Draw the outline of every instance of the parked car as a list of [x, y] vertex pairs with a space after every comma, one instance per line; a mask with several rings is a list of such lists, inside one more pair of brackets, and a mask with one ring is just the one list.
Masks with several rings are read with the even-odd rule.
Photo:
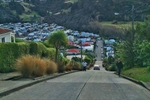
[[93, 68], [93, 70], [100, 70], [100, 65], [96, 65], [96, 63]]

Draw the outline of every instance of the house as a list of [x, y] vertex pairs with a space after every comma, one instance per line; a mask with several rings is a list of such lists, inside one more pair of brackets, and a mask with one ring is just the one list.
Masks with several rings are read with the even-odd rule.
[[81, 52], [77, 49], [69, 49], [65, 52], [68, 54], [74, 54], [75, 55], [80, 53]]
[[14, 41], [12, 42], [15, 42], [15, 34], [11, 31], [13, 30], [2, 28], [0, 28], [0, 43], [9, 42], [11, 42], [11, 38], [12, 36]]

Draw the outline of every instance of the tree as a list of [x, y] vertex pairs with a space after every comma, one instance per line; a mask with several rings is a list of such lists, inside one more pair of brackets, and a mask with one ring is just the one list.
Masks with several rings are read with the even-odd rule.
[[150, 48], [150, 39], [149, 35], [150, 35], [149, 33], [150, 29], [150, 16], [147, 16], [147, 20], [144, 21], [144, 23], [138, 23], [136, 26], [135, 42], [134, 43], [134, 51], [136, 55], [136, 59], [135, 60], [137, 65], [141, 67], [148, 66], [150, 65], [149, 60], [150, 62], [149, 56], [150, 56], [149, 52]]
[[130, 68], [134, 67], [135, 54], [134, 53], [134, 38], [133, 40], [134, 36], [133, 35], [134, 31], [131, 29], [127, 29], [129, 30], [125, 30], [125, 33], [124, 40], [116, 46], [116, 48], [117, 50], [115, 55], [123, 60], [124, 63], [126, 67]]
[[56, 31], [53, 33], [52, 32], [48, 39], [48, 43], [54, 46], [56, 50], [55, 58], [55, 62], [57, 62], [58, 53], [58, 49], [59, 50], [61, 46], [66, 46], [68, 44], [68, 40], [66, 35], [63, 31], [60, 30]]

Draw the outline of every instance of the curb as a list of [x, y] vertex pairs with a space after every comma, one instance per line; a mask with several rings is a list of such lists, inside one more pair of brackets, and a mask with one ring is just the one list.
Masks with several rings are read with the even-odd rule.
[[[148, 90], [150, 91], [150, 87], [148, 87], [146, 83], [141, 81], [136, 80], [130, 77], [124, 76], [126, 75], [122, 75], [120, 76], [131, 81], [142, 86]], [[116, 74], [115, 72], [114, 74]]]
[[9, 90], [3, 91], [5, 92], [0, 93], [0, 98], [10, 94], [17, 91], [22, 89], [33, 85], [47, 80], [55, 78], [61, 76], [66, 75], [71, 73], [80, 72], [78, 71], [69, 71], [71, 72], [60, 73], [56, 75], [44, 77], [39, 77], [34, 79], [35, 81], [34, 82], [30, 82], [21, 86], [15, 87]]

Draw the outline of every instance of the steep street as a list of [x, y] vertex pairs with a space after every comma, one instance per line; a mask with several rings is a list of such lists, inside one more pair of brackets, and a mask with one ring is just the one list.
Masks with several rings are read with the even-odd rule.
[[[119, 77], [112, 72], [107, 71], [102, 67], [101, 66], [101, 70], [95, 70], [91, 69], [86, 71], [82, 71], [70, 74], [69, 74], [45, 81], [27, 88], [20, 90], [2, 98], [0, 99], [3, 100], [149, 100], [150, 98], [150, 92], [143, 87], [132, 82], [121, 77]], [[100, 61], [101, 57], [101, 52], [103, 51], [99, 50], [100, 49], [102, 45], [102, 41], [99, 41], [99, 47], [97, 48], [96, 52], [98, 53], [97, 56], [97, 60], [96, 64], [102, 65], [102, 61]]]

